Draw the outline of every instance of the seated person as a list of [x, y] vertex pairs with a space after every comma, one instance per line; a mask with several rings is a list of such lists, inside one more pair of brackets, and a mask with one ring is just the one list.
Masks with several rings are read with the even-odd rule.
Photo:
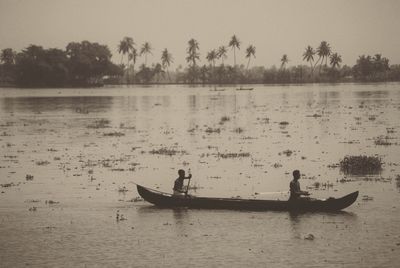
[[185, 178], [186, 179], [190, 179], [192, 176], [190, 173], [188, 177], [185, 177], [185, 171], [181, 169], [178, 172], [179, 177], [175, 180], [173, 191], [173, 195], [178, 196], [180, 196], [187, 193], [187, 191], [185, 191], [183, 186]]
[[300, 186], [300, 184], [298, 180], [300, 179], [300, 171], [298, 170], [294, 170], [293, 173], [293, 179], [290, 183], [290, 196], [289, 200], [291, 201], [300, 199], [302, 195], [307, 196], [311, 195], [306, 191], [301, 191]]

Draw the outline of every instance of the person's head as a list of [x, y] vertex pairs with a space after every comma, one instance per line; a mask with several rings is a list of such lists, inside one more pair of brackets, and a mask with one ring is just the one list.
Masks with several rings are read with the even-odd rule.
[[296, 181], [297, 180], [300, 178], [300, 171], [298, 170], [294, 170], [293, 173], [293, 177]]
[[184, 177], [185, 175], [185, 171], [181, 169], [177, 171], [179, 172], [178, 173], [179, 177]]

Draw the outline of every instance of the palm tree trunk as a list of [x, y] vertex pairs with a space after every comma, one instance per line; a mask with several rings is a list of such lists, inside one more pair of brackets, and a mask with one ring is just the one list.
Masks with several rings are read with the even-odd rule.
[[127, 71], [126, 69], [127, 77], [127, 84], [129, 84], [129, 58], [128, 56], [127, 67]]
[[132, 84], [136, 83], [135, 82], [135, 71], [134, 66], [135, 66], [133, 63], [133, 80]]
[[236, 59], [235, 50], [235, 46], [234, 48], [234, 67], [236, 67]]
[[170, 73], [169, 75], [169, 70], [167, 68], [167, 73], [169, 81], [170, 82], [171, 82]]
[[247, 68], [246, 69], [248, 70], [250, 62], [250, 58], [251, 59], [249, 56], [248, 65], [247, 63]]

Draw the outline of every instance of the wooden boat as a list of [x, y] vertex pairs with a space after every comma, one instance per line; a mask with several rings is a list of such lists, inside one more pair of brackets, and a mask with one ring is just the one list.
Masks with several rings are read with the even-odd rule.
[[236, 88], [236, 90], [252, 90], [255, 88], [247, 88], [239, 87], [241, 88]]
[[325, 200], [311, 199], [302, 199], [294, 201], [266, 200], [227, 198], [214, 198], [189, 196], [174, 196], [170, 194], [151, 189], [138, 185], [137, 186], [138, 192], [143, 199], [159, 207], [165, 207], [170, 208], [179, 207], [183, 207], [199, 209], [225, 209], [238, 210], [261, 211], [266, 211], [270, 210], [279, 211], [339, 211], [349, 206], [354, 203], [358, 196], [358, 191], [349, 194], [340, 198], [329, 198]]

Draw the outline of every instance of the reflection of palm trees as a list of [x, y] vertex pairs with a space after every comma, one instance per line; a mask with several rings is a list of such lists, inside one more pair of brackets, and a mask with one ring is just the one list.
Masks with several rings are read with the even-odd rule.
[[240, 42], [238, 38], [237, 39], [236, 35], [233, 35], [229, 43], [229, 47], [231, 47], [233, 49], [234, 53], [234, 68], [236, 65], [236, 56], [235, 52], [236, 48], [240, 50]]
[[303, 60], [307, 60], [305, 61], [310, 62], [311, 71], [311, 75], [313, 75], [314, 66], [313, 68], [313, 66], [314, 56], [316, 52], [315, 51], [311, 46], [308, 46], [306, 49], [306, 50], [303, 55]]
[[333, 53], [330, 57], [330, 63], [332, 66], [332, 68], [339, 67], [341, 62], [342, 62], [341, 56], [337, 53]]
[[227, 57], [227, 51], [225, 46], [220, 46], [218, 49], [217, 55], [218, 59], [220, 58], [222, 62], [222, 66], [224, 63], [224, 59], [228, 58]]
[[168, 68], [173, 61], [172, 54], [168, 52], [169, 51], [165, 48], [162, 53], [161, 60], [163, 69], [166, 69], [168, 76], [170, 83], [171, 81], [169, 73]]
[[256, 49], [253, 45], [249, 45], [249, 46], [246, 50], [246, 58], [248, 58], [247, 70], [249, 67], [250, 62], [252, 55], [255, 59], [255, 55]]
[[289, 60], [286, 54], [284, 54], [281, 59], [281, 69], [284, 69], [286, 65], [289, 61]]
[[149, 42], [145, 42], [142, 47], [140, 53], [140, 55], [145, 55], [145, 66], [147, 66], [147, 54], [153, 54], [151, 53], [152, 49], [151, 44]]

